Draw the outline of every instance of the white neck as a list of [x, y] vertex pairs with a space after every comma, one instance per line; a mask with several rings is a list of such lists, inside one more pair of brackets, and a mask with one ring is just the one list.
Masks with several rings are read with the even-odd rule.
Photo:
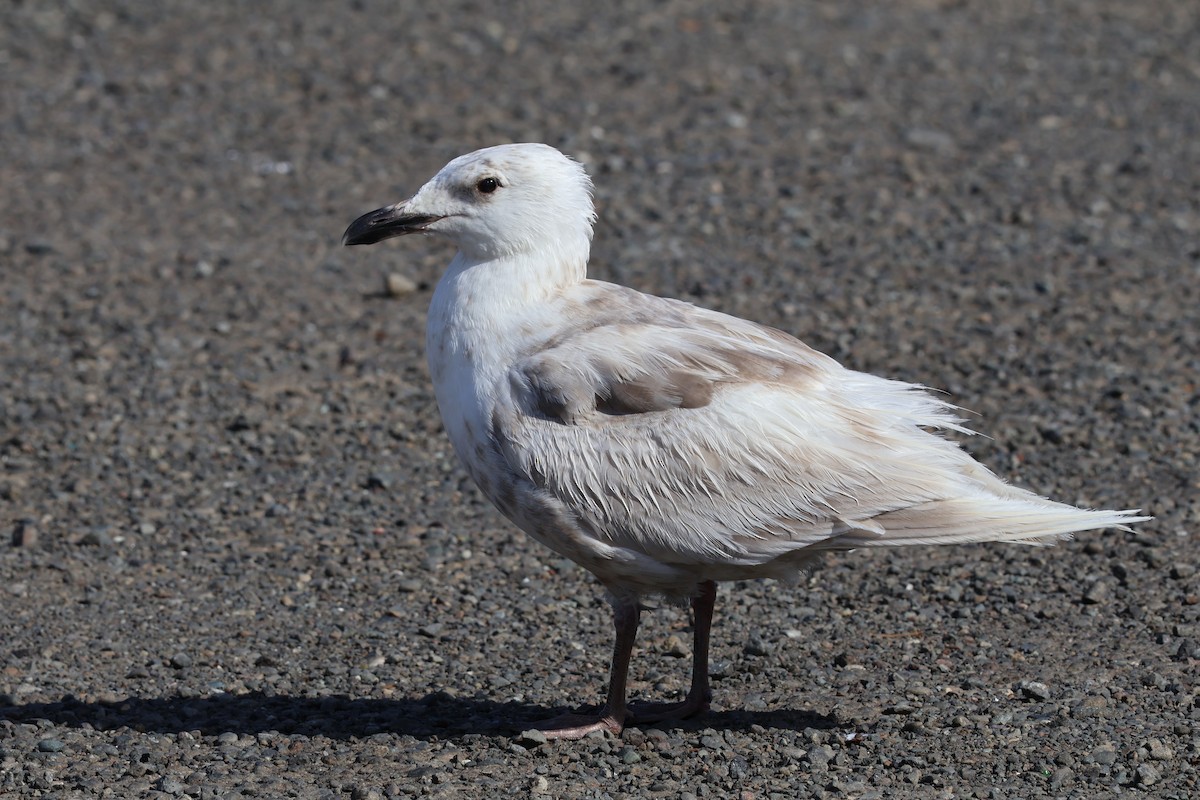
[[472, 431], [484, 431], [490, 423], [489, 413], [515, 359], [520, 356], [520, 342], [528, 340], [528, 329], [534, 331], [550, 327], [556, 306], [552, 298], [585, 279], [587, 252], [586, 244], [572, 259], [563, 254], [506, 256], [484, 261], [474, 260], [459, 252], [436, 287], [430, 307], [426, 335], [427, 357], [436, 395], [446, 429], [459, 454], [468, 462]]
[[432, 299], [427, 326], [427, 353], [434, 379], [454, 361], [464, 361], [506, 369], [513, 343], [528, 337], [509, 335], [513, 326], [535, 324], [541, 307], [546, 306], [553, 297], [585, 279], [589, 240], [580, 236], [580, 243], [571, 251], [559, 245], [542, 252], [507, 255], [483, 260], [458, 252], [438, 284]]
[[451, 318], [446, 321], [460, 325], [503, 325], [504, 315], [516, 316], [532, 304], [544, 303], [548, 298], [585, 279], [589, 242], [583, 238], [575, 247], [552, 245], [540, 251], [499, 256], [485, 259], [458, 252], [440, 281], [433, 299], [433, 309], [445, 302]]

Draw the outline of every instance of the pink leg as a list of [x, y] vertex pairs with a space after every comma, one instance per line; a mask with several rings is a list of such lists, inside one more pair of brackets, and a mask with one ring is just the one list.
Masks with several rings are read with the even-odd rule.
[[691, 685], [685, 701], [677, 703], [640, 703], [631, 711], [626, 704], [626, 690], [631, 655], [636, 636], [640, 612], [636, 602], [614, 601], [614, 626], [616, 635], [606, 704], [597, 714], [567, 714], [535, 724], [548, 738], [579, 739], [596, 730], [607, 730], [620, 734], [628, 721], [641, 724], [689, 717], [707, 710], [711, 699], [708, 666], [712, 620], [716, 596], [716, 582], [708, 581], [699, 585], [699, 593], [692, 601], [694, 621], [694, 647]]
[[677, 703], [636, 704], [631, 711], [629, 722], [639, 724], [667, 720], [687, 718], [707, 710], [712, 698], [709, 680], [708, 667], [711, 627], [716, 595], [716, 582], [708, 581], [699, 585], [699, 593], [692, 601], [694, 621], [694, 644], [692, 677], [689, 691], [684, 701]]
[[635, 641], [640, 612], [636, 601], [615, 600], [613, 608], [615, 639], [607, 701], [604, 707], [595, 715], [567, 714], [535, 724], [535, 728], [542, 730], [548, 738], [579, 739], [596, 730], [608, 730], [614, 733], [621, 733], [628, 715], [626, 704], [626, 688], [632, 649]]

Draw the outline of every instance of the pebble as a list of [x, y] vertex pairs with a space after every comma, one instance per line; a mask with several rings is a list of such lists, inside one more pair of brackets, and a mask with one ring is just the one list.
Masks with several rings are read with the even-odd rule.
[[527, 729], [519, 734], [518, 741], [524, 744], [532, 746], [538, 746], [546, 744], [549, 741], [544, 732], [538, 729]]
[[373, 472], [368, 475], [364, 484], [364, 488], [380, 490], [386, 490], [392, 487], [394, 480], [394, 476], [388, 472]]
[[1083, 601], [1087, 604], [1103, 604], [1109, 599], [1112, 589], [1111, 581], [1107, 579], [1100, 579], [1090, 585], [1083, 595]]
[[61, 740], [53, 738], [41, 739], [37, 744], [37, 750], [49, 753], [56, 753], [62, 751], [66, 745]]
[[1044, 682], [1026, 680], [1019, 683], [1019, 688], [1023, 696], [1028, 699], [1043, 701], [1048, 700], [1051, 696], [1050, 688]]
[[935, 151], [944, 154], [952, 153], [956, 148], [954, 140], [949, 134], [943, 131], [923, 128], [913, 128], [906, 132], [905, 139], [909, 144], [920, 149]]
[[812, 769], [819, 772], [826, 770], [830, 761], [832, 761], [835, 755], [833, 748], [828, 745], [822, 744], [815, 746], [808, 750], [805, 757]]
[[664, 646], [664, 653], [669, 656], [678, 658], [690, 656], [690, 651], [681, 638], [675, 635], [671, 635], [667, 639]]
[[1084, 698], [1072, 707], [1072, 715], [1079, 718], [1099, 718], [1107, 716], [1109, 712], [1109, 702], [1105, 697], [1093, 695]]
[[1104, 743], [1093, 748], [1089, 756], [1095, 763], [1103, 765], [1111, 765], [1116, 763], [1117, 757], [1116, 748], [1110, 743]]
[[16, 523], [13, 530], [12, 539], [12, 546], [17, 547], [30, 548], [36, 544], [38, 539], [38, 532], [36, 527], [31, 520], [21, 520]]
[[1136, 770], [1139, 784], [1145, 786], [1152, 786], [1156, 784], [1161, 780], [1162, 776], [1161, 772], [1154, 766], [1148, 763], [1143, 763], [1138, 766]]
[[1055, 769], [1051, 776], [1049, 781], [1051, 788], [1056, 789], [1071, 781], [1075, 773], [1071, 768], [1063, 766]]
[[113, 540], [106, 527], [92, 529], [88, 531], [80, 538], [79, 543], [83, 545], [103, 547], [108, 547], [113, 544]]
[[1161, 761], [1168, 761], [1174, 758], [1174, 751], [1160, 739], [1155, 738], [1148, 741], [1145, 746], [1149, 756], [1151, 759]]
[[180, 795], [184, 793], [186, 787], [178, 780], [169, 776], [162, 776], [155, 784], [155, 788], [160, 791], [172, 795]]
[[410, 278], [402, 274], [396, 273], [388, 273], [384, 279], [384, 293], [390, 297], [401, 297], [415, 292], [418, 288], [418, 284]]
[[756, 635], [750, 637], [744, 646], [743, 651], [748, 655], [758, 657], [770, 655], [771, 650], [771, 646], [766, 640]]

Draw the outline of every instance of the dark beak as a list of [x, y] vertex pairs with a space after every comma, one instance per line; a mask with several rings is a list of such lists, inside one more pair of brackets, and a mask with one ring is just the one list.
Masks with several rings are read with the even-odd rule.
[[406, 203], [402, 203], [375, 210], [363, 215], [351, 223], [345, 232], [342, 241], [343, 245], [369, 245], [390, 238], [424, 231], [428, 225], [441, 219], [441, 216], [408, 213], [405, 207]]

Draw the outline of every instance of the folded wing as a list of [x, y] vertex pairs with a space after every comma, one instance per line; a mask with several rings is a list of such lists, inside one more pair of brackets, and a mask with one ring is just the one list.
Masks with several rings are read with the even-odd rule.
[[786, 334], [739, 319], [592, 281], [584, 289], [607, 294], [608, 314], [590, 315], [587, 327], [561, 333], [514, 365], [509, 376], [514, 406], [498, 412], [493, 433], [509, 468], [556, 498], [598, 540], [675, 566], [760, 565], [800, 550], [1001, 540], [1040, 542], [1081, 530], [1133, 521], [1128, 512], [1086, 511], [1052, 502], [1004, 483], [937, 431], [965, 431], [953, 407], [917, 386], [850, 371]]

